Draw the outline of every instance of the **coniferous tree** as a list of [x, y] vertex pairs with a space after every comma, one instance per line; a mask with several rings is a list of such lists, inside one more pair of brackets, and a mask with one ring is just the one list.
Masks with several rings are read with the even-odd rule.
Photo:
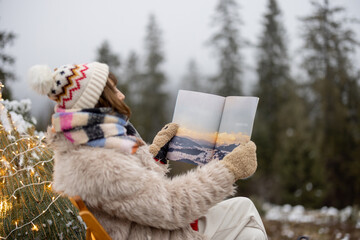
[[[312, 171], [308, 170], [314, 165], [309, 155], [310, 151], [309, 146], [309, 125], [306, 114], [306, 103], [303, 98], [299, 95], [298, 84], [291, 78], [290, 73], [289, 60], [286, 43], [286, 35], [284, 27], [281, 21], [281, 13], [276, 0], [268, 0], [268, 9], [264, 16], [264, 27], [258, 47], [257, 65], [258, 83], [254, 92], [260, 99], [256, 118], [253, 138], [257, 144], [258, 148], [258, 155], [259, 167], [258, 174], [253, 178], [259, 195], [272, 202], [298, 204], [300, 200], [303, 200], [305, 195], [309, 195], [310, 191], [300, 194], [312, 177]], [[272, 191], [268, 191], [271, 187]]]
[[103, 63], [106, 63], [109, 67], [110, 71], [119, 79], [120, 78], [119, 69], [121, 65], [120, 58], [117, 54], [114, 53], [108, 41], [105, 40], [100, 46], [97, 50], [97, 54], [96, 61]]
[[315, 139], [313, 152], [324, 168], [327, 184], [323, 193], [326, 198], [325, 204], [341, 207], [351, 204], [360, 204], [360, 178], [358, 173], [360, 153], [359, 147], [360, 143], [360, 130], [359, 123], [360, 109], [359, 76], [356, 72], [351, 56], [359, 44], [356, 40], [354, 32], [347, 27], [346, 20], [338, 17], [345, 10], [340, 7], [330, 7], [327, 0], [322, 4], [313, 2], [313, 13], [303, 19], [304, 56], [303, 65], [308, 75], [312, 102], [311, 117], [313, 121], [313, 139]]
[[181, 81], [180, 88], [185, 90], [198, 91], [203, 91], [204, 89], [202, 76], [200, 75], [196, 61], [193, 59], [191, 59], [188, 64], [188, 67], [186, 75], [183, 77], [183, 81]]
[[290, 81], [283, 85], [284, 102], [277, 113], [279, 121], [278, 126], [279, 132], [275, 135], [278, 142], [277, 148], [273, 155], [272, 169], [276, 187], [271, 200], [280, 204], [288, 203], [294, 205], [300, 204], [309, 207], [322, 207], [323, 195], [320, 193], [324, 183], [324, 174], [322, 166], [313, 156], [312, 151], [311, 127], [308, 114], [309, 107], [305, 97], [302, 93], [303, 87], [296, 82]]
[[[14, 64], [15, 60], [12, 56], [7, 54], [4, 50], [7, 46], [13, 42], [15, 38], [15, 34], [11, 32], [0, 31], [0, 82], [5, 85], [7, 85], [8, 81], [11, 80], [10, 81], [15, 79], [15, 77], [13, 73], [7, 69], [7, 67]], [[5, 99], [11, 99], [11, 92], [9, 88], [5, 88], [2, 93], [2, 97]]]
[[[143, 98], [142, 91], [143, 93], [142, 74], [140, 68], [140, 64], [138, 55], [133, 51], [128, 55], [129, 56], [125, 63], [124, 70], [124, 76], [123, 74], [124, 81], [124, 85], [121, 90], [126, 96], [125, 100], [133, 112], [137, 113], [141, 111], [141, 105], [145, 98]], [[133, 123], [133, 124], [138, 125], [135, 117]]]
[[166, 91], [165, 86], [167, 79], [161, 68], [161, 65], [164, 61], [164, 55], [162, 47], [161, 31], [156, 21], [155, 16], [151, 15], [149, 19], [145, 41], [145, 68], [142, 77], [142, 84], [141, 91], [142, 99], [141, 106], [138, 106], [139, 111], [134, 112], [133, 120], [136, 124], [135, 126], [145, 141], [150, 142], [156, 134], [169, 119], [168, 106], [169, 95]]
[[[72, 204], [67, 197], [52, 191], [52, 179], [54, 156], [53, 152], [45, 143], [43, 138], [35, 134], [35, 127], [30, 123], [25, 121], [23, 117], [14, 111], [9, 111], [0, 101], [0, 239], [85, 239], [85, 226], [76, 209]], [[27, 116], [30, 109], [28, 100], [20, 102], [8, 102], [4, 105], [13, 109], [21, 109], [21, 113]]]
[[240, 27], [241, 23], [239, 15], [239, 8], [235, 0], [219, 0], [213, 21], [216, 28], [218, 28], [217, 32], [211, 37], [210, 44], [213, 45], [218, 58], [218, 73], [210, 79], [214, 88], [213, 92], [222, 95], [242, 95], [242, 89], [241, 75], [242, 71], [242, 57], [240, 51], [242, 44], [240, 36]]
[[259, 181], [263, 182], [262, 186], [263, 190], [259, 189], [262, 196], [270, 200], [275, 201], [274, 197], [280, 195], [280, 190], [270, 192], [266, 190], [271, 186], [279, 186], [274, 184], [275, 180], [280, 178], [279, 172], [275, 167], [276, 156], [283, 139], [279, 139], [280, 131], [283, 126], [280, 117], [280, 112], [286, 103], [286, 98], [287, 90], [294, 91], [291, 89], [285, 89], [286, 84], [291, 81], [289, 69], [287, 49], [285, 42], [285, 30], [281, 22], [281, 13], [275, 0], [268, 0], [268, 9], [264, 16], [264, 28], [258, 45], [257, 66], [258, 83], [255, 89], [255, 95], [260, 97], [256, 119], [255, 118], [254, 139], [258, 146], [258, 150], [259, 172], [256, 177], [260, 177]]

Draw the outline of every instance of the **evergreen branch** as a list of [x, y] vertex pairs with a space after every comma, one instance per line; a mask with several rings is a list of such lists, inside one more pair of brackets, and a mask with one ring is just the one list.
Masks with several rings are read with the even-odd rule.
[[35, 167], [37, 166], [37, 165], [46, 163], [50, 162], [54, 160], [54, 157], [51, 158], [51, 159], [44, 161], [40, 161], [36, 163], [36, 164], [32, 166], [28, 166], [27, 168], [19, 169], [20, 170], [15, 170], [15, 172], [9, 175], [5, 176], [1, 176], [0, 179], [3, 179], [14, 176], [18, 173], [22, 171], [26, 171], [24, 170], [29, 171], [27, 170]]
[[[40, 140], [36, 146], [32, 147], [30, 147], [26, 150], [22, 152], [16, 153], [12, 151], [12, 152], [14, 155], [14, 156], [9, 163], [12, 163], [15, 159], [17, 157], [35, 149], [38, 149], [40, 146], [40, 144], [42, 148], [43, 147], [45, 146], [41, 144], [43, 144], [41, 140]], [[8, 145], [4, 148], [2, 152], [4, 153], [9, 147], [14, 145], [18, 145], [18, 143], [20, 140], [24, 140], [25, 139], [29, 140], [29, 137], [25, 137], [27, 138], [21, 138], [17, 141]], [[3, 153], [2, 155], [4, 155]]]
[[36, 226], [33, 222], [45, 213], [46, 213], [46, 212], [51, 206], [53, 204], [57, 201], [58, 198], [62, 196], [62, 194], [60, 194], [53, 200], [52, 201], [45, 210], [41, 211], [43, 212], [28, 222], [24, 224], [19, 227], [18, 226], [14, 229], [5, 237], [0, 236], [0, 239], [7, 239], [13, 232], [22, 228], [30, 224], [33, 224], [36, 228]]
[[24, 185], [16, 189], [15, 190], [9, 198], [5, 200], [10, 200], [13, 196], [16, 200], [16, 196], [14, 194], [18, 191], [22, 189], [27, 187], [36, 185], [40, 185], [48, 183], [52, 184], [51, 183], [53, 182], [49, 181], [45, 181], [37, 183], [33, 183], [25, 185]]

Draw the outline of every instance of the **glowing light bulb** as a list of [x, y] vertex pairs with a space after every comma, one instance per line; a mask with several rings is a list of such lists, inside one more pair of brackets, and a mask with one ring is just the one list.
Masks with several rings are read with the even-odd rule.
[[30, 229], [34, 231], [39, 231], [38, 227], [34, 224], [33, 223], [33, 227]]
[[4, 198], [0, 200], [0, 217], [4, 217], [7, 211], [8, 211], [12, 209], [12, 205], [11, 202], [9, 202], [5, 199]]

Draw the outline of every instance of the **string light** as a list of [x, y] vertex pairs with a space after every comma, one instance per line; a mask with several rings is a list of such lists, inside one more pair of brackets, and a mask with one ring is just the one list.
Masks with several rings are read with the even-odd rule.
[[[43, 161], [38, 161], [34, 164], [28, 165], [25, 167], [21, 167], [21, 164], [12, 165], [15, 160], [19, 159], [20, 163], [24, 156], [30, 156], [30, 152], [35, 153], [39, 152], [42, 154], [42, 149], [46, 147], [42, 141], [44, 139], [37, 136], [21, 136], [17, 139], [13, 139], [16, 141], [8, 143], [5, 148], [0, 150], [0, 167], [1, 165], [6, 169], [4, 170], [10, 169], [13, 171], [9, 174], [1, 174], [0, 180], [4, 184], [6, 178], [10, 178], [21, 172], [26, 171], [30, 172], [30, 176], [33, 176], [35, 173], [34, 169], [38, 166], [44, 166], [44, 163], [47, 163], [53, 161], [53, 157], [50, 159]], [[21, 190], [26, 188], [31, 187], [38, 185], [45, 185], [47, 189], [51, 190], [51, 181], [41, 181], [41, 179], [38, 175], [37, 179], [37, 183], [33, 182], [28, 184], [24, 184], [23, 180], [18, 180], [21, 186], [15, 189], [12, 193], [9, 198], [3, 197], [0, 198], [0, 216], [1, 218], [5, 217], [6, 213], [11, 210], [13, 206], [11, 202], [11, 198], [18, 199], [16, 193]], [[40, 214], [31, 220], [19, 226], [19, 220], [14, 220], [15, 228], [5, 237], [0, 236], [0, 239], [7, 239], [14, 231], [22, 228], [30, 224], [32, 225], [31, 231], [39, 231], [38, 226], [33, 222], [46, 212], [50, 207], [61, 195], [58, 195], [56, 198], [52, 195], [50, 204]], [[9, 121], [13, 124], [13, 128], [16, 132], [13, 121]], [[11, 156], [9, 161], [6, 156]], [[1, 124], [2, 131], [5, 132], [3, 127]], [[11, 130], [6, 133], [11, 134]]]
[[[12, 152], [14, 156], [11, 160], [10, 162], [6, 160], [6, 158], [4, 155], [7, 151], [11, 149], [11, 147], [15, 145], [17, 146], [20, 144], [15, 144], [21, 141], [25, 140], [29, 141], [30, 138], [32, 142], [33, 141], [39, 141], [34, 137], [28, 137], [30, 136], [19, 138], [17, 142], [9, 144], [3, 149], [2, 154], [3, 155], [0, 161], [5, 163], [5, 166], [9, 168], [11, 163], [13, 163], [18, 156], [24, 155], [28, 152], [30, 151], [34, 151], [38, 150], [42, 151], [41, 145], [44, 145], [40, 142], [30, 149], [30, 148], [17, 154], [12, 151]], [[0, 179], [5, 178], [11, 177], [22, 171], [28, 171], [30, 168], [30, 174], [34, 174], [34, 170], [32, 169], [41, 164], [43, 167], [45, 163], [46, 163], [50, 162], [54, 160], [53, 156], [51, 159], [43, 161], [38, 161], [36, 164], [28, 166], [26, 168], [18, 169], [14, 168], [16, 167], [11, 167], [14, 172], [6, 176], [0, 176]]]
[[12, 205], [11, 202], [7, 201], [9, 200], [4, 199], [0, 199], [0, 216], [1, 218], [5, 216], [6, 212], [10, 211], [12, 209]]
[[12, 194], [7, 200], [10, 200], [12, 196], [15, 199], [17, 199], [15, 195], [16, 192], [22, 189], [32, 186], [41, 185], [49, 183], [51, 183], [51, 181], [42, 181], [44, 182], [33, 183], [25, 185], [22, 186], [16, 189], [15, 190]]
[[[40, 226], [45, 226], [46, 221], [50, 221], [45, 219], [49, 210], [54, 204], [59, 211], [58, 215], [62, 213], [61, 220], [70, 218], [65, 216], [59, 207], [64, 202], [56, 203], [62, 195], [52, 192], [52, 183], [50, 179], [49, 171], [51, 171], [54, 158], [53, 153], [46, 145], [44, 141], [44, 136], [38, 136], [29, 131], [30, 134], [20, 134], [12, 120], [9, 111], [6, 116], [2, 110], [7, 111], [2, 103], [0, 103], [0, 111], [1, 115], [0, 122], [0, 143], [1, 147], [0, 152], [0, 218], [5, 225], [6, 220], [10, 220], [7, 224], [11, 228], [5, 231], [0, 230], [0, 239], [12, 239], [19, 236], [25, 232], [27, 234], [33, 232], [33, 236], [47, 230]], [[80, 224], [75, 232], [80, 233], [83, 228]], [[21, 211], [20, 208], [27, 208], [26, 212]], [[3, 86], [0, 82], [0, 93]], [[64, 206], [71, 208], [72, 204]], [[18, 213], [14, 214], [17, 210], [19, 208]], [[34, 203], [38, 205], [33, 207]], [[3, 234], [8, 234], [5, 236], [1, 236]]]
[[62, 196], [62, 194], [59, 194], [56, 198], [52, 200], [52, 201], [44, 211], [40, 214], [28, 222], [20, 226], [19, 227], [16, 223], [16, 228], [11, 231], [6, 237], [1, 237], [0, 235], [0, 239], [6, 239], [10, 237], [12, 233], [16, 230], [18, 230], [26, 226], [31, 224], [34, 225], [33, 222], [41, 216], [46, 212], [47, 212], [50, 207], [56, 202], [56, 200]]
[[[20, 155], [22, 155], [28, 152], [33, 151], [36, 149], [42, 150], [40, 149], [43, 148], [44, 148], [44, 144], [42, 142], [38, 142], [38, 144], [32, 148], [26, 150], [20, 153], [15, 153], [13, 150], [11, 154], [15, 156], [11, 159], [10, 163], [14, 163], [12, 162]], [[17, 145], [14, 143], [16, 143], [23, 140], [28, 138], [29, 137], [24, 137], [19, 139], [18, 138], [17, 142], [13, 143], [10, 144], [3, 149], [3, 155], [6, 154], [7, 150], [11, 148], [13, 145]]]
[[53, 156], [50, 160], [42, 161], [39, 162], [33, 165], [26, 168], [20, 169], [19, 170], [15, 170], [13, 169], [15, 172], [6, 176], [1, 176], [0, 179], [3, 179], [8, 178], [14, 176], [18, 173], [22, 171], [29, 171], [30, 168], [30, 174], [33, 175], [35, 173], [33, 169], [35, 167], [37, 167], [35, 166], [42, 164], [40, 165], [44, 166], [44, 163], [52, 162], [54, 160]]
[[2, 94], [2, 89], [4, 86], [1, 81], [0, 83], [0, 101], [3, 101]]
[[30, 229], [34, 231], [39, 231], [38, 227], [36, 226], [38, 225], [33, 224], [33, 227]]

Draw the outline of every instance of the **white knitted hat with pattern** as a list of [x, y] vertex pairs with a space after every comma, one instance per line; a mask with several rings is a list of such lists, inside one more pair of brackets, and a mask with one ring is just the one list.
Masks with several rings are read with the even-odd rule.
[[40, 94], [45, 95], [57, 102], [59, 108], [72, 109], [93, 108], [97, 103], [101, 94], [102, 94], [104, 88], [109, 74], [109, 69], [108, 65], [96, 62], [85, 64], [70, 64], [61, 66], [53, 71], [46, 65], [37, 65], [30, 68], [29, 73], [29, 81], [31, 88]]

